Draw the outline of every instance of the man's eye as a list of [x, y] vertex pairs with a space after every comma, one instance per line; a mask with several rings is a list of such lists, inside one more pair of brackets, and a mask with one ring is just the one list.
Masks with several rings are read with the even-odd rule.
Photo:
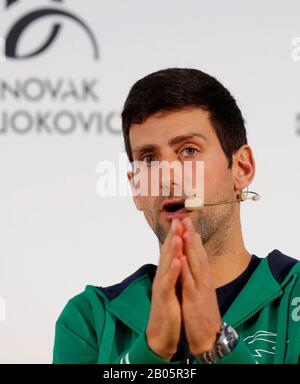
[[150, 165], [152, 163], [150, 162], [156, 161], [156, 159], [154, 155], [146, 155], [142, 157], [141, 160], [141, 161], [145, 162], [145, 163]]
[[183, 149], [182, 153], [184, 153], [185, 152], [187, 156], [192, 156], [196, 155], [199, 151], [195, 148], [191, 147], [185, 147], [187, 148]]

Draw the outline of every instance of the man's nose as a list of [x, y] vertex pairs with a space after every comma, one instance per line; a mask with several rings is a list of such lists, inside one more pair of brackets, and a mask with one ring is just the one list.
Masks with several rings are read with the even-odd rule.
[[160, 184], [161, 194], [164, 196], [182, 196], [182, 163], [175, 157], [164, 161], [160, 173]]

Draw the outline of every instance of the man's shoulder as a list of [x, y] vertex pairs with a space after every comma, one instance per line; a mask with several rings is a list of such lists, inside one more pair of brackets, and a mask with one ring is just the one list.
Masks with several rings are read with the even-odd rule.
[[104, 287], [102, 286], [93, 287], [97, 289], [104, 295], [106, 299], [110, 300], [110, 301], [116, 298], [125, 290], [131, 287], [139, 282], [141, 282], [146, 278], [152, 282], [154, 278], [156, 272], [157, 266], [153, 264], [145, 264], [139, 268], [134, 272], [120, 282], [119, 283]]
[[144, 264], [134, 272], [120, 282], [109, 286], [101, 286], [89, 284], [85, 286], [85, 289], [70, 298], [65, 305], [59, 317], [59, 321], [62, 321], [70, 317], [75, 317], [79, 315], [86, 317], [88, 313], [89, 317], [93, 317], [93, 313], [95, 310], [100, 312], [105, 310], [105, 305], [103, 301], [111, 301], [115, 299], [123, 292], [130, 289], [132, 287], [139, 284], [145, 285], [145, 281], [152, 282], [155, 274], [157, 266], [153, 264]]
[[295, 273], [300, 274], [300, 260], [293, 257], [289, 256], [277, 249], [275, 249], [267, 255], [266, 259], [268, 263], [269, 268], [274, 278], [278, 284], [282, 284], [290, 275]]
[[[89, 290], [87, 285], [86, 288], [77, 294], [76, 294], [69, 299], [67, 301], [60, 313], [59, 318], [58, 316], [57, 322], [68, 323], [73, 322], [74, 319], [82, 318], [83, 319], [93, 319], [93, 294], [90, 289]], [[101, 300], [98, 299], [97, 303], [98, 307], [101, 306], [103, 307]]]

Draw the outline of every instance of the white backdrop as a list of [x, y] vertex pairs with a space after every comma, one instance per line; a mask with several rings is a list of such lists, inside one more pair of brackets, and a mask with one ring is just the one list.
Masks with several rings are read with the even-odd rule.
[[[87, 284], [106, 285], [117, 283], [145, 263], [158, 263], [158, 245], [155, 237], [129, 197], [99, 198], [96, 193], [97, 163], [102, 160], [117, 160], [119, 152], [124, 150], [119, 115], [130, 87], [136, 80], [153, 71], [168, 67], [195, 67], [216, 76], [234, 95], [245, 117], [249, 141], [253, 148], [258, 171], [251, 187], [264, 196], [259, 203], [245, 203], [242, 208], [242, 219], [246, 245], [249, 251], [262, 257], [275, 248], [300, 259], [298, 239], [300, 206], [298, 199], [300, 192], [300, 135], [297, 131], [296, 115], [300, 110], [300, 62], [293, 52], [292, 40], [300, 35], [300, 4], [298, 0], [288, 2], [221, 0], [200, 1], [196, 0], [180, 1], [103, 0], [19, 1], [9, 4], [4, 0], [0, 16], [0, 36], [5, 38], [19, 19], [35, 10], [55, 9], [64, 10], [80, 18], [92, 31], [99, 49], [99, 59], [95, 58], [95, 45], [83, 27], [66, 15], [40, 16], [29, 24], [18, 39], [16, 57], [35, 51], [45, 43], [55, 22], [61, 26], [59, 32], [46, 49], [28, 59], [8, 57], [0, 65], [0, 330], [0, 363], [51, 363], [55, 321], [68, 299], [82, 291]], [[82, 101], [79, 90], [84, 82], [93, 82], [91, 95]], [[48, 122], [41, 123], [41, 113]], [[83, 120], [88, 128], [84, 131]]]

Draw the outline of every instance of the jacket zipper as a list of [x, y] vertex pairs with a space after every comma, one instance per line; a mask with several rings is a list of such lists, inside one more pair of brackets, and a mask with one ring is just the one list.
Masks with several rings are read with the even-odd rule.
[[262, 304], [256, 308], [257, 309], [245, 318], [237, 322], [232, 324], [232, 327], [238, 327], [247, 321], [254, 316], [266, 306], [266, 305], [271, 304], [271, 303], [282, 295], [282, 292], [278, 294], [271, 299], [267, 299], [269, 300]]

